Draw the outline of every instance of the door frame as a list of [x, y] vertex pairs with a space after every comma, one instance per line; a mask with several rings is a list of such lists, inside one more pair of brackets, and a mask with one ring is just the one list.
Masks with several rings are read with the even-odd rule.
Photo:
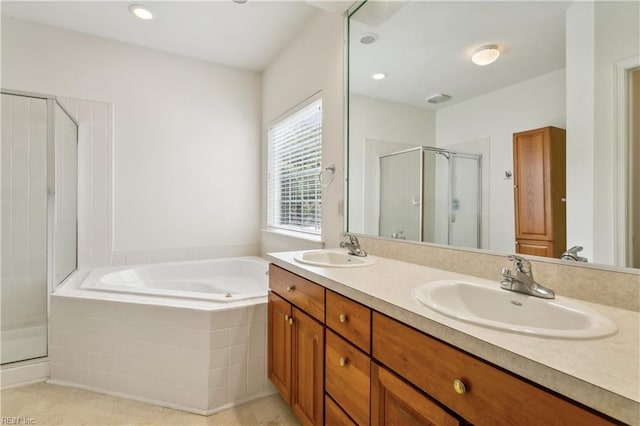
[[614, 259], [615, 265], [624, 267], [627, 263], [627, 258], [630, 251], [629, 244], [626, 237], [629, 226], [629, 207], [628, 203], [629, 187], [628, 174], [630, 170], [630, 164], [631, 159], [630, 152], [632, 123], [629, 116], [630, 112], [631, 93], [630, 76], [632, 71], [640, 67], [640, 55], [636, 55], [617, 62], [615, 66], [614, 75], [615, 98], [614, 105], [614, 121], [615, 125], [614, 146], [615, 151], [614, 178]]

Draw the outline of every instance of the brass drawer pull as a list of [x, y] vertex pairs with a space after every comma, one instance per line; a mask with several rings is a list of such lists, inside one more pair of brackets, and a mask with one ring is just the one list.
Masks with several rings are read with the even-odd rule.
[[345, 367], [347, 363], [347, 360], [345, 358], [341, 357], [339, 360], [339, 364], [341, 367]]
[[295, 286], [287, 286], [286, 289], [287, 292], [293, 292], [295, 290]]
[[467, 390], [466, 387], [466, 386], [463, 381], [459, 379], [455, 379], [453, 382], [453, 387], [455, 392], [462, 395], [463, 394], [465, 394]]
[[347, 318], [346, 314], [342, 313], [339, 316], [339, 321], [342, 323], [346, 323], [347, 319]]

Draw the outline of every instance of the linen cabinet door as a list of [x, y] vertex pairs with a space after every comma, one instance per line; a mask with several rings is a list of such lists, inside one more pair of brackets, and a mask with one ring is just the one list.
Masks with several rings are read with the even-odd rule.
[[433, 426], [461, 426], [460, 421], [451, 415], [429, 398], [405, 382], [393, 373], [373, 361], [371, 367], [372, 399], [371, 426], [393, 425], [402, 426], [416, 426], [420, 425]]
[[287, 403], [291, 405], [292, 377], [292, 306], [285, 300], [273, 293], [269, 291], [268, 304], [268, 376], [271, 381]]
[[292, 397], [291, 404], [294, 412], [300, 421], [305, 425], [322, 425], [324, 417], [323, 391], [324, 361], [324, 326], [302, 311], [293, 307], [293, 338], [292, 363], [293, 367], [292, 380]]

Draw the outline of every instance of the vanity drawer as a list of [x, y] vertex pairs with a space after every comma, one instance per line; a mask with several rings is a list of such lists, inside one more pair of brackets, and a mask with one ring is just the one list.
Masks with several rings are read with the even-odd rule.
[[325, 390], [358, 425], [369, 425], [370, 397], [370, 358], [365, 354], [330, 330], [326, 331]]
[[270, 263], [269, 268], [269, 285], [270, 289], [294, 305], [324, 324], [325, 289], [321, 286]]
[[332, 398], [325, 394], [325, 424], [329, 426], [358, 426], [342, 409], [339, 405], [335, 403]]
[[345, 297], [331, 291], [327, 289], [326, 300], [326, 325], [367, 353], [371, 353], [371, 310], [364, 306]]
[[373, 357], [475, 425], [596, 425], [613, 424], [599, 416], [456, 349], [408, 326], [380, 314], [373, 313]]

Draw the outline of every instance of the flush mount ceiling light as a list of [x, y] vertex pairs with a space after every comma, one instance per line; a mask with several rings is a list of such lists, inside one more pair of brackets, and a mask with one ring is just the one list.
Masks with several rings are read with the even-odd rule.
[[483, 66], [487, 65], [497, 60], [500, 55], [500, 52], [497, 45], [484, 45], [475, 50], [474, 54], [472, 56], [472, 62], [478, 65]]
[[453, 98], [449, 95], [441, 93], [437, 93], [426, 98], [424, 99], [428, 102], [432, 104], [437, 104], [445, 102]]
[[372, 33], [365, 33], [360, 39], [360, 43], [365, 45], [369, 45], [375, 43], [379, 38], [378, 34]]
[[375, 73], [371, 75], [371, 78], [375, 80], [381, 80], [385, 78], [386, 78], [387, 74], [385, 73]]
[[142, 5], [138, 4], [133, 4], [129, 6], [129, 10], [132, 14], [141, 19], [145, 20], [149, 20], [153, 18], [152, 14], [148, 8]]
[[247, 3], [247, 0], [231, 0], [235, 3], [239, 4], [243, 4]]

